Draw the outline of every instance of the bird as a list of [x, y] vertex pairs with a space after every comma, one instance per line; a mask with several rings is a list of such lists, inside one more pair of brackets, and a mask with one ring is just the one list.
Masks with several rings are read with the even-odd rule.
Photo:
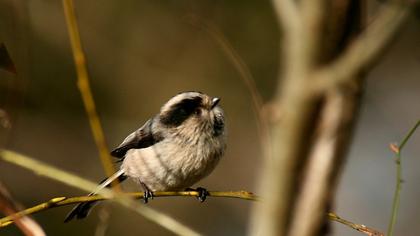
[[[98, 193], [102, 188], [109, 187], [112, 182], [117, 180], [121, 182], [128, 178], [139, 184], [144, 192], [143, 202], [147, 203], [149, 199], [153, 199], [153, 191], [171, 191], [194, 190], [198, 192], [198, 198], [202, 203], [206, 198], [208, 192], [205, 188], [199, 187], [195, 189], [190, 188], [197, 182], [210, 174], [215, 168], [224, 154], [226, 147], [226, 132], [224, 112], [220, 105], [220, 98], [212, 97], [201, 92], [193, 91], [177, 93], [165, 103], [157, 114], [145, 122], [143, 126], [127, 136], [121, 144], [111, 152], [112, 156], [116, 157], [121, 164], [119, 169], [116, 173], [100, 182], [96, 190], [89, 194], [90, 196]], [[63, 222], [68, 222], [74, 219], [83, 219], [88, 215], [95, 202], [79, 203], [67, 216]]]

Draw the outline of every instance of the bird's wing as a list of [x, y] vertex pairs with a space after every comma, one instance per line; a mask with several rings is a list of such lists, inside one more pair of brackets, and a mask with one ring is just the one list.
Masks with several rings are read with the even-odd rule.
[[111, 155], [118, 158], [123, 158], [128, 150], [133, 149], [137, 149], [146, 148], [155, 144], [159, 142], [164, 138], [158, 133], [153, 133], [152, 131], [153, 119], [149, 119], [142, 127], [129, 135], [125, 139], [118, 147], [111, 152]]

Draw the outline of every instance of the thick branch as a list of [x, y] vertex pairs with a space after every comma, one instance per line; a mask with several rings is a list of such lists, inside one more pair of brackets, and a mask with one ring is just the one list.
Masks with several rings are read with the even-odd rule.
[[[284, 69], [279, 71], [274, 102], [282, 112], [281, 121], [274, 121], [270, 126], [271, 135], [263, 169], [261, 174], [260, 185], [261, 191], [264, 195], [265, 202], [256, 207], [251, 227], [251, 235], [286, 235], [291, 216], [291, 212], [295, 201], [298, 187], [297, 180], [301, 172], [300, 168], [305, 158], [311, 133], [311, 128], [316, 116], [316, 105], [320, 97], [315, 97], [308, 82], [314, 69], [317, 56], [316, 41], [319, 34], [312, 34], [310, 27], [314, 25], [319, 26], [323, 13], [315, 10], [309, 18], [302, 17], [302, 8], [298, 8], [296, 1], [286, 0], [278, 0], [273, 2], [281, 29], [284, 33], [281, 42], [282, 53], [279, 67]], [[306, 24], [311, 19], [317, 21]], [[309, 13], [313, 10], [308, 8]]]
[[282, 28], [282, 29], [285, 33], [289, 33], [290, 31], [294, 31], [297, 25], [300, 24], [300, 16], [296, 3], [292, 0], [273, 0], [273, 5], [278, 21]]
[[383, 52], [390, 42], [397, 34], [408, 17], [413, 4], [406, 3], [409, 1], [398, 1], [396, 0], [384, 5], [371, 25], [346, 49], [342, 55], [329, 65], [325, 66], [325, 68], [318, 71], [314, 76], [313, 84], [316, 91], [322, 91], [339, 85], [344, 83], [351, 82], [355, 75], [366, 69], [374, 63]]
[[343, 149], [347, 147], [351, 129], [355, 114], [356, 107], [354, 103], [358, 96], [348, 92], [345, 95], [337, 91], [329, 93], [325, 99], [325, 104], [321, 112], [320, 123], [318, 128], [319, 132], [310, 152], [301, 189], [301, 192], [297, 201], [294, 215], [292, 223], [290, 235], [294, 236], [305, 235], [316, 235], [322, 227], [325, 217], [324, 213], [328, 207], [327, 206], [331, 201], [331, 196], [334, 189], [338, 171], [343, 158]]

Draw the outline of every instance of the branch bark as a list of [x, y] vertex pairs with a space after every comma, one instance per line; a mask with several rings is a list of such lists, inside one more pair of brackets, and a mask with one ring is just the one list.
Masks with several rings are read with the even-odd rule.
[[[124, 206], [137, 212], [153, 222], [159, 222], [159, 224], [175, 233], [182, 235], [199, 235], [188, 228], [162, 214], [142, 205], [139, 208], [139, 203], [132, 200], [132, 198], [144, 198], [144, 192], [124, 193], [120, 193], [116, 194], [112, 191], [108, 189], [104, 189], [99, 192], [100, 195], [73, 197], [57, 197], [53, 198], [48, 201], [0, 219], [0, 228], [12, 224], [16, 218], [46, 210], [51, 208], [84, 202], [99, 201], [112, 199]], [[63, 183], [76, 187], [89, 192], [96, 188], [96, 184], [82, 178], [47, 165], [10, 151], [0, 150], [0, 159], [33, 171], [40, 175], [42, 175]], [[233, 198], [245, 200], [256, 201], [261, 200], [259, 197], [250, 192], [244, 191], [210, 191], [210, 197], [218, 197]], [[179, 192], [154, 192], [154, 197], [168, 197], [172, 196], [197, 197], [199, 193], [195, 191], [183, 191]], [[345, 223], [341, 222], [335, 213], [328, 213], [328, 219], [339, 222], [355, 229], [353, 225], [359, 225], [342, 219]]]
[[[24, 235], [29, 236], [44, 236], [46, 235], [44, 231], [40, 225], [33, 219], [26, 215], [20, 217], [16, 216], [16, 213], [20, 207], [20, 206], [12, 197], [4, 185], [0, 182], [0, 211], [7, 215], [14, 221], [16, 225], [21, 231]], [[1, 222], [0, 227], [1, 229]]]
[[[299, 5], [287, 0], [274, 1], [276, 14], [284, 14], [277, 17], [284, 33], [281, 44], [284, 51], [282, 58], [284, 71], [279, 74], [275, 103], [280, 107], [283, 116], [280, 122], [274, 122], [271, 126], [272, 133], [270, 146], [273, 160], [266, 160], [262, 171], [260, 184], [265, 202], [257, 207], [253, 215], [251, 235], [321, 235], [325, 233], [320, 229], [335, 188], [335, 184], [348, 147], [359, 105], [361, 88], [361, 73], [372, 65], [401, 27], [409, 12], [410, 5], [395, 1], [386, 4], [375, 22], [366, 29], [365, 33], [357, 37], [352, 44], [348, 44], [355, 34], [341, 35], [344, 46], [340, 40], [332, 48], [334, 53], [325, 56], [318, 53], [328, 43], [322, 34], [327, 26], [323, 21], [326, 6], [324, 1], [301, 1]], [[351, 7], [353, 1], [343, 0], [347, 7]], [[357, 26], [352, 23], [343, 25], [349, 27]], [[358, 8], [356, 14], [360, 14], [361, 8]], [[291, 8], [291, 13], [286, 11]], [[338, 34], [343, 32], [332, 32]]]
[[397, 34], [404, 24], [416, 2], [395, 0], [383, 5], [372, 24], [343, 52], [341, 56], [317, 72], [314, 77], [313, 86], [315, 91], [324, 91], [341, 85], [345, 83], [351, 82], [355, 75], [371, 67], [376, 62], [392, 40]]
[[[112, 199], [112, 197], [107, 197], [100, 195], [92, 195], [94, 196], [66, 197], [57, 197], [50, 200], [19, 212], [0, 219], [0, 228], [7, 226], [11, 224], [18, 218], [28, 215], [44, 211], [53, 208], [85, 202], [103, 201]], [[235, 198], [239, 199], [257, 201], [258, 197], [249, 192], [243, 191], [230, 191], [226, 192], [216, 191], [209, 191], [209, 197], [216, 197]], [[199, 193], [195, 191], [181, 191], [179, 192], [154, 192], [154, 197], [172, 197], [176, 196], [191, 197], [198, 197]], [[140, 199], [144, 197], [144, 192], [135, 192], [131, 193], [124, 193], [120, 195], [129, 198], [133, 198]]]
[[[0, 219], [0, 228], [8, 226], [12, 224], [17, 219], [24, 216], [37, 213], [54, 208], [64, 206], [86, 202], [102, 201], [106, 200], [110, 200], [111, 198], [98, 195], [92, 195], [94, 196], [64, 197], [57, 197], [53, 198], [46, 202], [42, 203], [9, 216]], [[244, 191], [230, 191], [226, 192], [218, 191], [210, 191], [209, 194], [210, 197], [218, 197], [242, 199], [242, 200], [259, 201], [259, 197], [250, 192]], [[344, 219], [340, 217], [333, 213], [328, 213], [328, 217], [330, 220], [338, 222], [359, 231], [362, 229], [368, 232], [378, 232], [375, 230], [370, 228], [363, 225], [354, 223]], [[182, 191], [180, 192], [154, 192], [154, 197], [173, 197], [177, 196], [186, 197], [198, 197], [199, 193], [195, 191]], [[123, 193], [125, 197], [140, 199], [144, 197], [144, 192], [134, 192], [132, 193]]]
[[[319, 26], [323, 20], [323, 12], [320, 8], [314, 9], [310, 7], [312, 3], [306, 1], [304, 5], [310, 5], [303, 11], [294, 1], [284, 0], [273, 1], [281, 29], [284, 33], [281, 43], [282, 47], [281, 55], [283, 64], [278, 66], [284, 70], [278, 76], [278, 83], [274, 100], [282, 113], [281, 121], [274, 121], [271, 125], [272, 134], [267, 146], [266, 157], [260, 181], [260, 186], [265, 202], [255, 208], [251, 228], [251, 235], [286, 235], [290, 221], [295, 197], [298, 191], [298, 179], [300, 175], [302, 165], [305, 161], [309, 145], [308, 141], [312, 135], [312, 129], [316, 116], [316, 106], [319, 101], [320, 97], [311, 92], [308, 81], [313, 70], [318, 61], [317, 42], [321, 33], [313, 33], [313, 26]], [[309, 13], [309, 17], [305, 17], [304, 13]], [[317, 1], [315, 5], [323, 3]]]

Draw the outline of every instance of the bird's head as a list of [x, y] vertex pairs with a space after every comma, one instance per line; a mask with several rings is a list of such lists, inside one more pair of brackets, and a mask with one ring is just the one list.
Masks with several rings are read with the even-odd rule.
[[158, 118], [161, 124], [172, 130], [177, 130], [186, 133], [205, 132], [206, 134], [210, 134], [214, 136], [218, 136], [224, 134], [224, 114], [219, 104], [220, 100], [219, 98], [209, 96], [200, 92], [184, 92], [176, 95], [163, 105], [160, 111]]

